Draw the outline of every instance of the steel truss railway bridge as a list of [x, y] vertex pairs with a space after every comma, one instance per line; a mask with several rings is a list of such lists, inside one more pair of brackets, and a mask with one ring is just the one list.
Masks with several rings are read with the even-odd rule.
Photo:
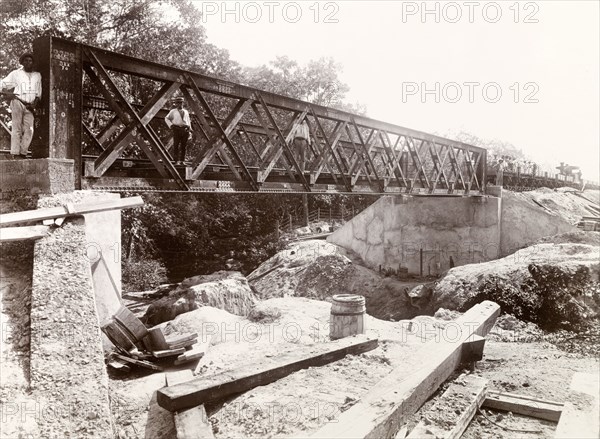
[[[42, 107], [37, 117], [32, 150], [34, 158], [69, 159], [74, 161], [75, 185], [76, 189], [146, 191], [263, 192], [453, 195], [482, 195], [485, 191], [487, 158], [485, 149], [358, 115], [263, 91], [239, 84], [54, 37], [42, 37], [33, 42], [36, 67], [43, 77]], [[184, 97], [191, 115], [194, 138], [188, 145], [188, 164], [176, 167], [170, 151], [173, 141], [164, 121], [172, 97], [177, 94]], [[308, 151], [296, 151], [293, 142], [293, 133], [304, 120], [308, 124], [311, 140]]]

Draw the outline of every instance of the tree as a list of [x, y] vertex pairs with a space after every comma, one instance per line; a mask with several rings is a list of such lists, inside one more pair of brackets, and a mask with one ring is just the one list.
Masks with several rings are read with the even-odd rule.
[[241, 69], [238, 63], [231, 61], [228, 52], [207, 43], [205, 30], [201, 25], [201, 13], [191, 0], [166, 0], [162, 1], [148, 0], [9, 0], [0, 13], [0, 39], [5, 47], [1, 52], [5, 61], [0, 66], [0, 75], [16, 67], [19, 55], [30, 48], [31, 42], [37, 37], [48, 35], [66, 38], [79, 42], [129, 55], [208, 74], [221, 76], [239, 75]]
[[[243, 72], [243, 81], [250, 86], [274, 93], [296, 98], [316, 104], [351, 111], [355, 109], [345, 102], [346, 94], [350, 89], [348, 85], [342, 82], [339, 76], [341, 65], [332, 58], [323, 58], [309, 61], [307, 65], [303, 66], [286, 56], [278, 56], [267, 65], [249, 68], [245, 68]], [[363, 113], [365, 108], [359, 108], [359, 112]]]

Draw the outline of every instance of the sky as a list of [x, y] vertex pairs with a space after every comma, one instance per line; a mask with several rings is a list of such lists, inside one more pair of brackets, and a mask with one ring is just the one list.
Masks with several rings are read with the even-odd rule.
[[321, 57], [332, 57], [343, 66], [341, 79], [349, 85], [348, 102], [365, 104], [368, 117], [452, 138], [452, 134], [463, 131], [481, 138], [512, 143], [534, 160], [556, 166], [561, 162], [581, 167], [584, 179], [600, 181], [599, 123], [600, 117], [600, 64], [599, 1], [456, 1], [355, 1], [324, 1], [197, 1], [196, 6], [204, 12], [203, 21], [210, 42], [229, 51], [231, 58], [247, 66], [267, 64], [278, 55], [286, 55], [302, 64]]

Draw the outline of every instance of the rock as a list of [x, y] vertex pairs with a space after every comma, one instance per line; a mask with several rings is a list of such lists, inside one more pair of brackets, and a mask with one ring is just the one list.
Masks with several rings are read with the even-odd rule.
[[202, 306], [209, 306], [222, 309], [236, 315], [247, 316], [255, 305], [256, 299], [245, 277], [238, 272], [231, 272], [221, 271], [210, 275], [198, 276], [184, 280], [181, 285], [167, 296], [151, 304], [142, 319], [148, 325], [153, 326], [173, 319], [177, 316], [197, 309]]
[[147, 325], [153, 326], [172, 319], [181, 314], [197, 309], [198, 305], [195, 299], [195, 293], [191, 290], [186, 290], [182, 291], [174, 292], [168, 296], [158, 300], [150, 305], [142, 319], [143, 322]]
[[187, 278], [183, 280], [178, 288], [183, 289], [195, 286], [204, 283], [211, 282], [228, 279], [239, 279], [241, 280], [246, 278], [238, 271], [228, 271], [223, 270], [207, 275], [200, 275]]

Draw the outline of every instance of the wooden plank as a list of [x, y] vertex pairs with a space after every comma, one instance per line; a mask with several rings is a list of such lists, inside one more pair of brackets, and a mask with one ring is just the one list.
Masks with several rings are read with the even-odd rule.
[[48, 235], [49, 231], [49, 226], [43, 225], [39, 226], [32, 226], [16, 227], [0, 228], [0, 242], [6, 242], [26, 240], [33, 240], [42, 238]]
[[141, 342], [149, 333], [148, 329], [145, 326], [129, 309], [122, 305], [114, 316], [114, 320], [133, 336], [133, 340]]
[[461, 362], [466, 363], [470, 363], [482, 360], [485, 344], [486, 338], [476, 335], [471, 338], [472, 339], [463, 343], [462, 348], [462, 354]]
[[187, 351], [178, 357], [174, 364], [178, 365], [197, 360], [201, 359], [206, 353], [209, 350], [212, 339], [212, 335], [206, 336], [199, 342], [193, 345], [191, 350]]
[[113, 358], [107, 362], [107, 366], [120, 373], [128, 372], [131, 370], [130, 366], [121, 360]]
[[504, 411], [554, 422], [558, 422], [565, 404], [552, 401], [546, 401], [516, 394], [495, 392], [496, 391], [489, 391], [482, 405], [485, 408]]
[[160, 406], [171, 411], [176, 411], [196, 406], [208, 401], [249, 390], [255, 387], [268, 384], [297, 371], [310, 367], [321, 366], [338, 360], [349, 354], [355, 355], [375, 349], [378, 344], [378, 339], [369, 339], [365, 336], [356, 336], [342, 339], [334, 343], [320, 344], [296, 348], [296, 350], [275, 357], [263, 359], [260, 363], [254, 364], [206, 377], [198, 377], [190, 382], [171, 387], [160, 389], [157, 395], [157, 399]]
[[[174, 414], [174, 420], [177, 434], [176, 439], [205, 439], [214, 438], [212, 427], [208, 419], [204, 406], [200, 406], [178, 412]], [[187, 382], [194, 378], [192, 371], [188, 369], [174, 372], [170, 372], [165, 375], [165, 381], [167, 387]]]
[[192, 380], [195, 377], [190, 369], [186, 369], [178, 371], [170, 372], [165, 374], [165, 384], [167, 387], [176, 385], [185, 382]]
[[583, 439], [594, 438], [596, 439], [600, 437], [600, 421], [598, 413], [600, 412], [599, 398], [600, 394], [598, 374], [587, 374], [578, 372], [574, 374], [570, 388], [570, 394], [562, 412], [555, 434], [555, 439], [567, 439], [574, 438]]
[[176, 345], [188, 342], [188, 341], [192, 341], [198, 338], [198, 333], [191, 333], [189, 334], [185, 334], [180, 336], [170, 337], [169, 338], [165, 340], [166, 344], [170, 346]]
[[35, 222], [53, 218], [67, 217], [73, 215], [81, 215], [91, 213], [121, 209], [138, 207], [144, 204], [142, 197], [138, 196], [123, 199], [98, 202], [76, 204], [71, 206], [72, 210], [70, 212], [66, 206], [17, 212], [0, 215], [0, 226], [9, 225], [26, 222]]
[[163, 368], [147, 361], [141, 360], [139, 360], [122, 355], [114, 353], [113, 352], [114, 357], [127, 363], [129, 363], [155, 371], [163, 371]]
[[[488, 380], [471, 375], [458, 378], [457, 382], [452, 383], [440, 398], [424, 414], [426, 421], [422, 420], [408, 435], [408, 439], [459, 439], [466, 429], [485, 398]], [[458, 415], [455, 410], [459, 411]]]
[[162, 358], [176, 356], [183, 354], [185, 351], [185, 347], [180, 347], [182, 348], [172, 349], [162, 350], [156, 351], [152, 351], [152, 355], [157, 358]]
[[177, 434], [177, 439], [209, 439], [215, 437], [212, 428], [205, 410], [204, 405], [200, 405], [200, 406], [181, 411], [175, 414], [175, 423]]
[[440, 334], [426, 342], [420, 350], [407, 359], [408, 363], [397, 368], [379, 382], [356, 404], [340, 415], [336, 421], [326, 424], [311, 437], [317, 438], [370, 438], [393, 437], [409, 416], [415, 413], [418, 409], [453, 372], [461, 364], [462, 350], [462, 343], [471, 339], [473, 335], [486, 335], [491, 329], [501, 309], [495, 302], [485, 301], [474, 306], [458, 319], [447, 324]]
[[171, 349], [186, 348], [191, 346], [197, 343], [198, 341], [197, 337], [191, 339], [180, 341], [182, 342], [174, 343], [168, 343], [169, 348]]
[[160, 327], [153, 327], [148, 330], [148, 334], [143, 340], [144, 345], [149, 351], [170, 349], [170, 345], [166, 342], [164, 334]]

